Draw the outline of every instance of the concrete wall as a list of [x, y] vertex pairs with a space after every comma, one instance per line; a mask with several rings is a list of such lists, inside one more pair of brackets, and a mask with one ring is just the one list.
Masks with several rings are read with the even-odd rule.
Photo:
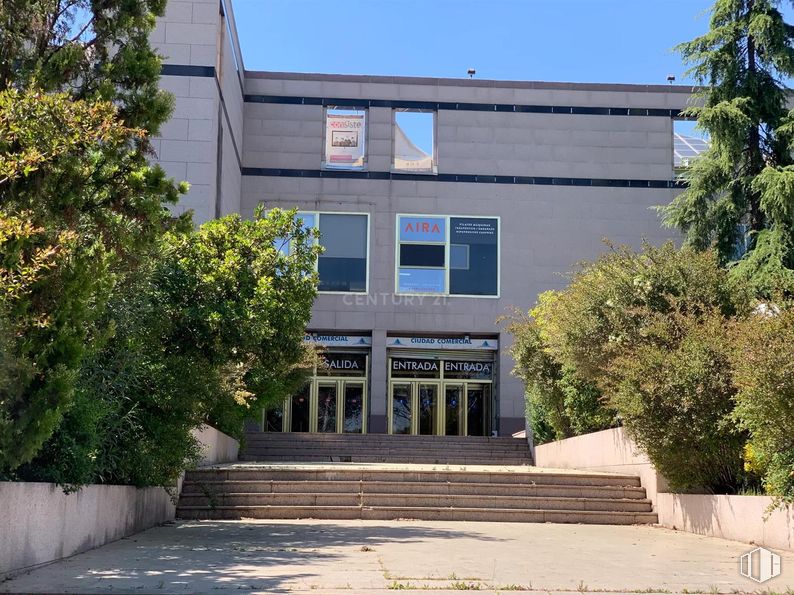
[[[112, 485], [87, 485], [75, 493], [65, 494], [60, 486], [49, 483], [21, 482], [0, 482], [0, 579], [13, 572], [54, 561], [86, 551], [173, 519], [175, 514], [175, 505], [170, 494], [160, 487], [141, 488]], [[193, 434], [205, 445], [203, 465], [236, 460], [239, 442], [206, 425]], [[175, 486], [173, 496], [178, 495], [179, 486]]]
[[783, 508], [768, 512], [773, 501], [771, 497], [760, 496], [704, 495], [660, 493], [656, 504], [660, 524], [666, 527], [709, 536], [752, 543], [778, 549], [794, 550], [794, 507]]
[[237, 461], [240, 444], [237, 440], [210, 426], [205, 425], [192, 431], [193, 436], [203, 445], [201, 466]]
[[234, 17], [229, 2], [216, 0], [169, 0], [164, 17], [158, 19], [157, 26], [151, 37], [152, 45], [164, 57], [165, 73], [159, 86], [175, 95], [175, 108], [171, 120], [164, 125], [159, 136], [153, 142], [158, 161], [169, 175], [179, 181], [189, 181], [191, 189], [172, 210], [178, 214], [192, 209], [196, 223], [200, 224], [217, 216], [240, 212], [240, 175], [242, 143], [242, 81], [243, 65], [233, 21]]
[[648, 496], [656, 507], [658, 493], [667, 490], [667, 482], [656, 470], [645, 454], [640, 452], [632, 440], [626, 436], [623, 428], [616, 428], [535, 446], [535, 465], [542, 467], [576, 469], [639, 475]]
[[666, 527], [708, 536], [734, 540], [775, 548], [794, 550], [794, 506], [768, 512], [773, 503], [773, 498], [765, 496], [747, 496], [668, 493], [667, 481], [656, 470], [647, 458], [625, 434], [623, 428], [616, 428], [541, 445], [535, 447], [535, 462], [540, 467], [616, 472], [639, 475], [659, 517], [659, 524]]

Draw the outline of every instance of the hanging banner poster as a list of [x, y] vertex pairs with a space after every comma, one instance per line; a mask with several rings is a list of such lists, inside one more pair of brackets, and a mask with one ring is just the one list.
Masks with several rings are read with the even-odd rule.
[[364, 166], [365, 148], [365, 114], [356, 115], [328, 113], [326, 117], [326, 166], [344, 168], [359, 168]]

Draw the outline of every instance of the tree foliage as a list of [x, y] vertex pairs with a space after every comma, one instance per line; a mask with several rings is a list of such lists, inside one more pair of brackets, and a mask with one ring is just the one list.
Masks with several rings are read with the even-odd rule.
[[686, 177], [687, 187], [672, 203], [663, 209], [667, 223], [683, 230], [690, 245], [701, 250], [714, 246], [723, 265], [737, 259], [737, 244], [744, 241], [744, 225], [749, 231], [750, 253], [737, 265], [735, 274], [751, 284], [756, 291], [767, 294], [783, 286], [789, 291], [794, 290], [794, 122], [794, 113], [787, 108], [788, 91], [784, 81], [794, 74], [794, 28], [785, 22], [779, 10], [780, 0], [717, 0], [712, 9], [710, 29], [706, 34], [678, 47], [684, 59], [692, 65], [690, 72], [703, 87], [698, 96], [701, 104], [686, 111], [710, 137], [710, 148], [695, 160]]
[[737, 347], [732, 354], [734, 381], [738, 389], [734, 417], [741, 428], [749, 432], [751, 450], [762, 473], [767, 492], [791, 503], [794, 499], [794, 304], [788, 303], [781, 307], [775, 307], [751, 316], [734, 326], [732, 338]]
[[[88, 356], [78, 379], [74, 405], [67, 412], [62, 425], [33, 462], [19, 470], [18, 477], [71, 485], [95, 482], [141, 485], [172, 485], [183, 469], [195, 460], [198, 450], [190, 431], [206, 422], [239, 438], [245, 417], [257, 414], [265, 405], [285, 399], [302, 381], [315, 362], [314, 352], [303, 340], [316, 290], [314, 264], [319, 250], [311, 240], [314, 232], [297, 223], [292, 213], [275, 209], [248, 221], [234, 215], [206, 223], [197, 231], [174, 230], [163, 239], [158, 256], [147, 261], [144, 269], [113, 295], [105, 315], [115, 328], [103, 348]], [[291, 240], [292, 249], [285, 255], [273, 244]]]
[[127, 126], [147, 131], [138, 140], [145, 145], [149, 135], [157, 135], [160, 125], [170, 117], [173, 101], [170, 95], [158, 88], [161, 60], [149, 43], [149, 37], [155, 25], [155, 18], [164, 14], [166, 0], [3, 0], [0, 11], [0, 90], [12, 88], [68, 93], [73, 100], [108, 101], [117, 106], [119, 117]]
[[646, 244], [638, 254], [627, 248], [616, 248], [574, 273], [567, 289], [543, 294], [527, 319], [515, 321], [510, 329], [516, 338], [513, 352], [517, 362], [517, 372], [527, 383], [530, 413], [540, 413], [558, 438], [622, 424], [674, 487], [728, 490], [735, 486], [741, 471], [742, 432], [725, 420], [730, 416], [735, 388], [732, 382], [725, 330], [728, 321], [749, 311], [749, 293], [732, 282], [712, 251], [698, 252], [688, 247], [678, 251], [670, 242], [659, 249]]
[[0, 92], [0, 277], [2, 284], [0, 312], [13, 339], [6, 344], [3, 355], [5, 371], [13, 370], [12, 380], [0, 389], [0, 467], [12, 467], [29, 460], [58, 424], [64, 407], [70, 402], [75, 376], [89, 342], [97, 335], [96, 320], [111, 293], [118, 274], [136, 262], [138, 253], [157, 238], [167, 217], [162, 204], [176, 201], [177, 191], [159, 168], [150, 168], [134, 146], [144, 132], [120, 124], [115, 106], [106, 102], [72, 102], [67, 94], [11, 90]]

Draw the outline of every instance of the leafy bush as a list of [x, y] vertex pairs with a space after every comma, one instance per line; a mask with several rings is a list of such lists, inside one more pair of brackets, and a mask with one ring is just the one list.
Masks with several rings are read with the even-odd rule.
[[645, 244], [639, 254], [627, 248], [616, 248], [576, 272], [566, 290], [544, 293], [528, 319], [514, 321], [516, 373], [526, 381], [531, 421], [537, 415], [539, 429], [549, 435], [543, 424], [552, 429], [556, 438], [578, 434], [622, 424], [674, 487], [730, 491], [739, 481], [744, 434], [729, 421], [735, 389], [731, 379], [727, 323], [749, 311], [749, 294], [743, 287], [733, 283], [713, 252], [698, 252], [688, 248], [677, 250], [670, 242], [659, 249]]
[[775, 308], [765, 314], [760, 313], [743, 320], [735, 326], [733, 338], [738, 348], [733, 353], [734, 380], [737, 386], [736, 407], [733, 417], [741, 427], [749, 432], [753, 464], [763, 475], [764, 486], [767, 492], [790, 502], [794, 501], [794, 308], [790, 302], [783, 309]]
[[59, 424], [63, 411], [71, 402], [76, 374], [89, 345], [102, 334], [97, 322], [118, 278], [135, 265], [139, 256], [160, 234], [166, 215], [162, 204], [176, 201], [177, 190], [165, 177], [161, 169], [147, 166], [145, 158], [133, 148], [144, 132], [123, 126], [117, 118], [117, 109], [112, 103], [72, 101], [68, 95], [7, 90], [0, 93], [0, 316], [4, 316], [11, 339], [5, 346], [3, 368], [13, 367], [13, 381], [0, 387], [0, 469], [12, 469], [31, 458]]
[[[540, 326], [536, 318], [517, 314], [511, 321], [508, 331], [514, 334], [515, 341], [510, 351], [516, 363], [514, 373], [524, 381], [527, 393], [527, 415], [535, 443], [539, 444], [617, 426], [616, 412], [603, 404], [600, 392], [592, 383], [580, 378], [572, 367], [558, 363], [543, 342]], [[555, 294], [543, 294], [540, 301], [552, 300]]]
[[[193, 463], [199, 451], [190, 431], [205, 421], [238, 438], [251, 407], [282, 400], [305, 378], [306, 368], [313, 364], [313, 352], [302, 342], [316, 291], [314, 265], [318, 250], [310, 240], [313, 232], [296, 223], [292, 213], [275, 209], [264, 216], [259, 212], [252, 221], [230, 216], [204, 224], [197, 232], [175, 230], [167, 235], [158, 254], [112, 298], [106, 313], [113, 331], [102, 348], [85, 361], [78, 380], [75, 401], [65, 415], [64, 422], [36, 459], [19, 470], [19, 477], [75, 485], [93, 482], [139, 485], [171, 485], [185, 467]], [[274, 241], [291, 237], [293, 247], [287, 256], [276, 249]]]
[[742, 468], [742, 450], [747, 436], [731, 422], [735, 389], [732, 380], [726, 319], [717, 308], [694, 314], [679, 303], [672, 312], [660, 313], [645, 310], [642, 338], [615, 358], [610, 367], [610, 404], [619, 411], [626, 430], [675, 490], [704, 489], [718, 493], [733, 492], [741, 482]]

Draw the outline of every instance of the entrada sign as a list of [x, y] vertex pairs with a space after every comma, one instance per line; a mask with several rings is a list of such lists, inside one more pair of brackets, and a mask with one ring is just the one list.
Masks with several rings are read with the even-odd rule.
[[439, 362], [435, 360], [426, 360], [402, 359], [392, 358], [392, 371], [421, 372], [439, 372]]

